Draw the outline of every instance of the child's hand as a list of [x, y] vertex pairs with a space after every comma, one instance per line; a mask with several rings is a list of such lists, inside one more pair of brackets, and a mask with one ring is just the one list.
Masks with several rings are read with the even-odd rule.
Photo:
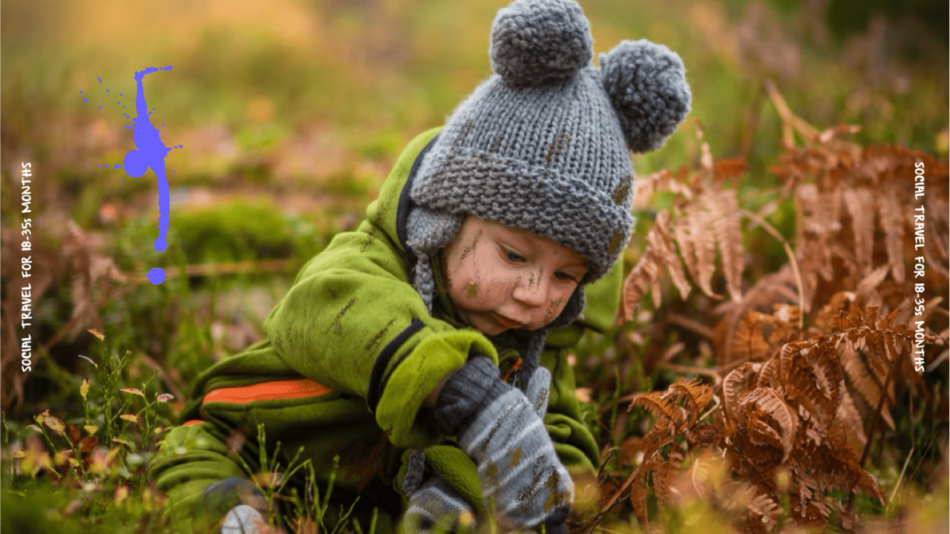
[[475, 512], [462, 497], [438, 476], [432, 476], [410, 495], [408, 508], [404, 516], [404, 525], [407, 533], [425, 533], [437, 531], [444, 532], [454, 532], [465, 531], [475, 527]]
[[199, 522], [209, 521], [213, 524], [221, 521], [220, 534], [235, 534], [239, 533], [266, 534], [273, 532], [267, 525], [267, 502], [254, 483], [245, 478], [232, 477], [213, 484], [204, 490], [196, 505]]
[[220, 530], [220, 534], [266, 534], [274, 531], [267, 526], [267, 521], [266, 514], [262, 514], [256, 509], [248, 505], [242, 504], [231, 509], [225, 517]]
[[487, 357], [479, 356], [470, 359], [445, 385], [439, 395], [438, 406], [432, 410], [431, 419], [444, 434], [458, 434], [460, 447], [477, 463], [483, 498], [499, 519], [502, 527], [509, 529], [536, 528], [543, 524], [549, 530], [562, 530], [573, 500], [573, 481], [557, 456], [550, 437], [538, 413], [546, 408], [550, 377], [547, 371], [533, 374], [528, 387], [535, 397], [535, 402], [530, 401], [522, 392], [500, 380], [497, 367]]
[[548, 406], [550, 392], [551, 374], [547, 368], [539, 366], [530, 378], [525, 393], [525, 395], [534, 408], [537, 415], [543, 420]]

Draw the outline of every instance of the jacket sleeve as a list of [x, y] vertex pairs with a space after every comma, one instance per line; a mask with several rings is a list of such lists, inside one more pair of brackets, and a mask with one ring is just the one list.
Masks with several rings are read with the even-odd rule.
[[576, 383], [573, 366], [567, 360], [586, 328], [601, 333], [605, 332], [613, 323], [620, 298], [622, 282], [622, 262], [618, 262], [607, 276], [585, 288], [587, 301], [582, 318], [571, 325], [553, 330], [549, 334], [545, 349], [541, 356], [541, 363], [552, 372], [552, 384], [545, 424], [561, 461], [572, 474], [595, 474], [600, 464], [599, 448], [592, 433], [582, 420], [581, 406], [576, 394]]
[[497, 361], [497, 353], [487, 338], [473, 329], [458, 329], [443, 321], [430, 317], [422, 299], [407, 281], [405, 261], [394, 243], [370, 221], [365, 221], [357, 231], [338, 234], [325, 250], [307, 263], [286, 295], [270, 313], [264, 325], [265, 334], [273, 343], [280, 357], [299, 374], [340, 391], [366, 398], [381, 429], [390, 431], [389, 440], [398, 447], [422, 448], [438, 443], [442, 436], [421, 420], [416, 425], [416, 415], [425, 397], [445, 374], [462, 366], [471, 352], [485, 354]]

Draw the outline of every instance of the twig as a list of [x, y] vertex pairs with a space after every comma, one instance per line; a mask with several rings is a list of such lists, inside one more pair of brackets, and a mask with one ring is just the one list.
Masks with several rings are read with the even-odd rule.
[[897, 482], [888, 500], [888, 503], [885, 509], [886, 512], [890, 505], [892, 503], [897, 491], [901, 484], [910, 460], [914, 452], [915, 448], [913, 446], [908, 454], [908, 455]]
[[[901, 359], [895, 355], [894, 360], [890, 367], [886, 378], [881, 390], [881, 395], [867, 432], [868, 439], [865, 445], [859, 464], [862, 469], [869, 454], [878, 421], [886, 399], [888, 398], [887, 390], [893, 377], [898, 369]], [[851, 511], [855, 497], [855, 493], [852, 489], [847, 506], [847, 510]], [[881, 440], [885, 439], [882, 435]]]
[[[264, 261], [249, 261], [229, 263], [200, 264], [188, 265], [183, 270], [176, 267], [166, 268], [166, 279], [180, 276], [183, 274], [187, 276], [207, 276], [225, 274], [241, 274], [257, 272], [269, 272], [298, 269], [300, 265], [299, 260], [268, 260]], [[142, 284], [148, 281], [147, 274], [123, 273], [131, 284]]]
[[675, 313], [670, 312], [667, 316], [669, 322], [683, 327], [708, 339], [714, 339], [714, 330], [698, 322]]
[[791, 129], [793, 126], [806, 140], [813, 141], [818, 138], [819, 133], [817, 129], [791, 111], [784, 98], [778, 91], [773, 81], [768, 79], [764, 82], [763, 86], [783, 122], [783, 144], [790, 148], [794, 146], [794, 142]]
[[716, 374], [716, 371], [712, 369], [688, 366], [684, 366], [667, 362], [661, 362], [657, 364], [657, 368], [664, 369], [684, 374], [696, 374], [715, 378]]
[[756, 222], [765, 230], [782, 243], [789, 260], [797, 286], [799, 301], [799, 308], [800, 312], [799, 323], [799, 328], [800, 332], [804, 333], [804, 319], [805, 313], [803, 284], [797, 261], [789, 244], [785, 238], [770, 224], [757, 214], [741, 208], [740, 213]]
[[163, 369], [162, 366], [143, 352], [138, 352], [137, 355], [148, 365], [153, 368], [175, 396], [174, 398], [183, 402], [187, 400], [178, 386], [177, 383], [172, 380]]

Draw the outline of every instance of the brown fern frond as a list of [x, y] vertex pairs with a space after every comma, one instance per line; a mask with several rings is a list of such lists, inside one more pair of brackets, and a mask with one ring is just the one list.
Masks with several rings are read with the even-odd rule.
[[669, 390], [678, 394], [677, 396], [686, 399], [687, 411], [687, 427], [691, 426], [695, 423], [702, 412], [713, 398], [713, 392], [712, 388], [704, 384], [698, 379], [684, 379], [679, 380], [675, 383], [670, 385]]
[[739, 366], [733, 370], [724, 378], [722, 383], [723, 399], [723, 404], [726, 415], [735, 420], [737, 415], [741, 396], [752, 388], [756, 376], [761, 368], [761, 364], [748, 362]]
[[885, 194], [877, 195], [877, 204], [880, 224], [885, 236], [885, 247], [892, 276], [895, 282], [902, 283], [905, 279], [905, 271], [904, 267], [905, 261], [903, 254], [905, 220], [903, 216], [904, 210], [897, 196], [886, 191]]
[[632, 319], [638, 309], [643, 296], [647, 289], [651, 289], [655, 306], [659, 308], [661, 304], [661, 293], [658, 288], [658, 281], [663, 268], [667, 269], [682, 298], [687, 298], [691, 288], [687, 280], [681, 263], [674, 250], [668, 228], [670, 219], [669, 213], [664, 210], [658, 214], [654, 225], [647, 236], [647, 246], [637, 264], [627, 277], [623, 288], [620, 313], [623, 320], [628, 321]]
[[847, 446], [852, 449], [856, 456], [862, 451], [867, 441], [866, 435], [864, 431], [864, 424], [855, 406], [850, 393], [845, 390], [842, 395], [842, 399], [839, 405], [835, 420], [835, 425], [840, 425], [842, 431], [846, 438]]
[[[869, 375], [866, 366], [857, 350], [851, 342], [846, 340], [840, 350], [840, 359], [844, 372], [855, 391], [856, 390], [867, 405], [875, 408], [880, 401], [881, 389], [881, 384]], [[894, 424], [891, 417], [888, 403], [885, 401], [881, 414], [889, 428], [894, 429]]]
[[647, 499], [649, 492], [645, 477], [640, 476], [630, 485], [630, 492], [629, 501], [637, 517], [639, 524], [646, 528], [649, 524], [647, 504]]
[[771, 346], [766, 339], [763, 332], [770, 327], [770, 316], [756, 311], [750, 311], [744, 315], [737, 326], [730, 345], [730, 356], [736, 359], [759, 359], [767, 355], [771, 350]]
[[722, 259], [727, 288], [733, 300], [737, 302], [741, 300], [741, 278], [743, 267], [744, 252], [742, 244], [742, 237], [738, 204], [735, 190], [721, 190], [705, 195], [713, 223], [713, 230]]
[[673, 247], [672, 238], [669, 232], [668, 228], [670, 224], [670, 215], [666, 210], [662, 210], [657, 216], [654, 227], [657, 231], [656, 235], [651, 231], [648, 237], [648, 242], [662, 252], [659, 256], [662, 260], [664, 265], [669, 273], [674, 284], [677, 288], [682, 299], [686, 299], [691, 291], [691, 286], [687, 280], [682, 264]]
[[632, 403], [628, 408], [628, 412], [635, 406], [642, 407], [658, 420], [664, 419], [677, 424], [681, 422], [682, 418], [681, 413], [676, 405], [676, 397], [665, 391], [652, 391], [635, 395]]
[[[837, 359], [832, 356], [834, 349], [830, 341], [823, 338], [820, 342], [809, 347], [804, 347], [798, 344], [790, 343], [783, 347], [781, 359], [782, 374], [785, 378], [784, 389], [788, 397], [807, 409], [812, 416], [817, 418], [823, 428], [827, 428], [838, 412], [838, 405], [841, 401], [840, 383], [841, 379], [841, 370], [836, 367]], [[818, 374], [823, 375], [824, 380], [818, 378]], [[825, 384], [829, 389], [822, 389]], [[787, 351], [785, 347], [793, 347]]]
[[851, 229], [854, 239], [853, 253], [859, 269], [857, 274], [862, 277], [872, 263], [872, 255], [874, 231], [874, 213], [873, 209], [875, 197], [871, 190], [863, 188], [846, 188], [843, 194], [846, 208], [851, 218]]
[[713, 221], [710, 213], [701, 202], [697, 201], [686, 206], [685, 210], [677, 220], [673, 233], [688, 271], [696, 283], [705, 294], [714, 298], [722, 298], [712, 290], [711, 282], [714, 271], [715, 249], [715, 236], [712, 229]]
[[[776, 436], [780, 447], [784, 452], [781, 462], [784, 462], [794, 447], [799, 425], [799, 420], [796, 414], [776, 390], [769, 388], [758, 388], [741, 400], [740, 407], [755, 403], [757, 409], [755, 413], [767, 415], [772, 420], [776, 422], [778, 428], [765, 432], [770, 436]], [[760, 418], [759, 422], [763, 422]]]

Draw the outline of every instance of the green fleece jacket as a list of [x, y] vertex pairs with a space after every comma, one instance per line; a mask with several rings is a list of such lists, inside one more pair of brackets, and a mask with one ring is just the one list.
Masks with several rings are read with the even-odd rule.
[[[432, 456], [428, 469], [438, 473], [468, 499], [479, 501], [474, 462], [438, 460], [458, 456], [443, 449], [452, 443], [418, 415], [423, 401], [444, 375], [462, 366], [470, 355], [485, 354], [499, 365], [501, 376], [506, 376], [527, 346], [530, 333], [516, 330], [491, 338], [460, 322], [443, 286], [437, 263], [432, 261], [438, 292], [432, 316], [408, 280], [414, 259], [405, 246], [405, 222], [412, 205], [407, 193], [421, 154], [440, 130], [434, 129], [417, 136], [402, 153], [358, 230], [338, 234], [325, 250], [306, 263], [287, 294], [270, 313], [264, 324], [266, 340], [216, 363], [199, 377], [182, 417], [183, 426], [174, 428], [150, 467], [150, 475], [175, 507], [195, 501], [205, 486], [229, 476], [245, 476], [237, 466], [243, 461], [252, 472], [261, 469], [257, 426], [263, 422], [266, 433], [265, 449], [272, 457], [275, 442], [281, 441], [279, 458], [284, 466], [302, 446], [301, 460], [312, 460], [318, 480], [329, 480], [333, 456], [340, 456], [333, 494], [343, 502], [358, 495], [366, 511], [378, 506], [396, 520], [406, 503], [399, 489], [407, 449], [430, 449]], [[592, 473], [599, 462], [597, 444], [581, 419], [573, 370], [566, 357], [587, 328], [603, 332], [612, 322], [620, 299], [621, 268], [618, 263], [607, 277], [586, 287], [587, 307], [575, 324], [550, 330], [540, 362], [552, 372], [551, 402], [544, 422], [562, 461], [571, 473]], [[291, 481], [302, 483], [303, 471], [298, 471]]]

